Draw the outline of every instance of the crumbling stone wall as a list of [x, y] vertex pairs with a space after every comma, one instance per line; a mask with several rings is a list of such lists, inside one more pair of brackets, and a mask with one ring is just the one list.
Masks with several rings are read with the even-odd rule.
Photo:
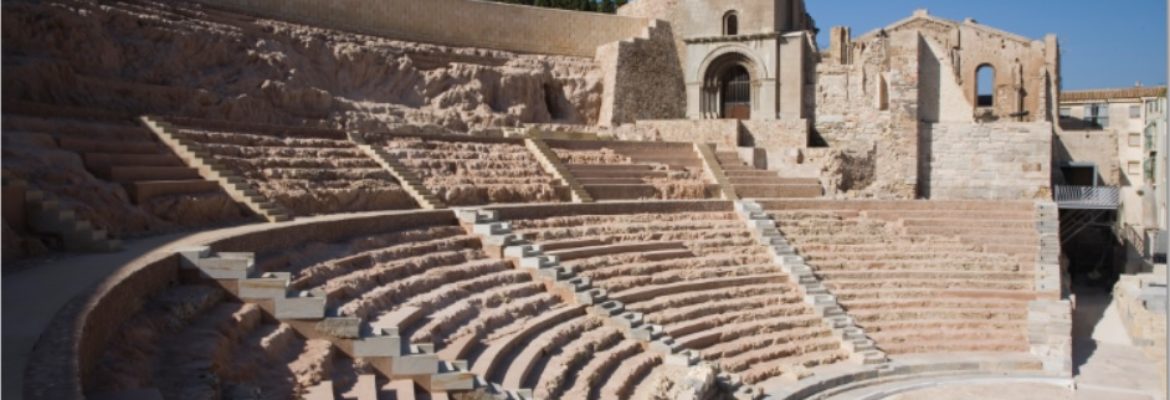
[[[3, 3], [4, 98], [105, 108], [132, 113], [168, 114], [202, 118], [368, 130], [392, 129], [400, 124], [433, 125], [462, 132], [537, 123], [596, 124], [602, 99], [602, 70], [590, 57], [572, 57], [514, 53], [506, 51], [421, 44], [265, 19], [252, 19], [183, 2], [163, 3], [146, 1], [140, 4], [81, 2]], [[453, 10], [428, 3], [424, 7], [445, 12]], [[413, 10], [424, 4], [408, 0]]]
[[[839, 151], [818, 154], [821, 167], [830, 182], [840, 182], [845, 186], [831, 187], [829, 191], [853, 197], [914, 198], [918, 171], [919, 93], [919, 79], [920, 37], [912, 32], [903, 32], [892, 36], [881, 36], [855, 46], [850, 60], [828, 57], [817, 67], [816, 112], [813, 141]], [[840, 168], [847, 165], [873, 172], [864, 178], [837, 176], [844, 173]], [[873, 162], [872, 166], [856, 165], [860, 161]]]
[[603, 96], [598, 124], [609, 126], [632, 122], [642, 119], [675, 119], [685, 117], [686, 97], [682, 67], [677, 63], [674, 38], [669, 23], [655, 19], [641, 36], [604, 45], [598, 48], [595, 58], [604, 72]]
[[203, 3], [264, 17], [299, 22], [339, 30], [364, 33], [410, 41], [505, 50], [528, 53], [591, 57], [598, 46], [639, 35], [650, 21], [642, 18], [519, 6], [495, 2], [458, 0], [335, 0], [324, 2], [313, 0], [196, 0]]
[[1056, 91], [1059, 86], [1059, 44], [1054, 36], [1048, 36], [1043, 40], [1034, 40], [983, 25], [971, 19], [960, 22], [932, 16], [924, 10], [919, 10], [908, 18], [858, 38], [858, 42], [864, 42], [876, 37], [903, 32], [916, 32], [939, 46], [939, 54], [952, 67], [951, 71], [968, 103], [977, 105], [977, 73], [981, 66], [994, 67], [993, 99], [994, 107], [971, 109], [972, 114], [988, 120], [1027, 121], [1044, 121], [1052, 119]]
[[[987, 199], [1043, 198], [1050, 193], [1051, 107], [1055, 84], [1059, 82], [1059, 59], [1052, 53], [1056, 47], [1055, 38], [1032, 41], [968, 21], [960, 23], [930, 16], [921, 10], [912, 17], [850, 41], [847, 28], [833, 28], [833, 47], [821, 56], [815, 90], [815, 118], [812, 144], [827, 146], [832, 150], [811, 152], [809, 159], [820, 166], [831, 194], [848, 197]], [[996, 109], [980, 110], [975, 107], [974, 70], [983, 63], [996, 65]], [[973, 134], [986, 139], [991, 133], [1014, 138], [1006, 141], [999, 137], [980, 141], [969, 136]], [[842, 169], [846, 166], [860, 167], [865, 174], [848, 174]], [[1035, 121], [1036, 125], [1014, 124], [1005, 121]], [[1003, 123], [974, 125], [977, 117], [984, 122], [999, 121]]]

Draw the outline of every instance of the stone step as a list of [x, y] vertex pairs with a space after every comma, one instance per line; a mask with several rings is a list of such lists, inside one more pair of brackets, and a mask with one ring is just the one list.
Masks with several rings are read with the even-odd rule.
[[11, 101], [6, 100], [3, 105], [3, 113], [8, 114], [14, 114], [47, 118], [63, 118], [80, 120], [99, 121], [110, 123], [132, 124], [133, 115], [125, 113], [96, 108], [24, 101], [17, 100]]
[[566, 261], [585, 258], [626, 253], [639, 253], [669, 250], [687, 250], [686, 246], [681, 242], [646, 242], [644, 243], [619, 243], [594, 246], [573, 248], [553, 251], [546, 251], [546, 254], [558, 256], [561, 261]]
[[301, 398], [304, 400], [335, 400], [333, 381], [326, 380], [318, 383], [318, 384], [308, 388]]
[[83, 157], [86, 167], [91, 170], [96, 170], [118, 166], [143, 166], [166, 167], [180, 167], [185, 165], [181, 159], [174, 155], [158, 153], [154, 154], [126, 153], [84, 153]]
[[45, 133], [55, 137], [65, 136], [86, 139], [102, 139], [118, 141], [149, 141], [154, 140], [153, 133], [141, 127], [126, 125], [122, 123], [111, 123], [103, 121], [86, 121], [46, 118], [42, 117], [5, 114], [3, 121], [3, 126], [5, 130]]
[[128, 183], [140, 181], [163, 181], [186, 180], [201, 180], [201, 177], [197, 169], [186, 167], [146, 167], [135, 166], [131, 167], [111, 167], [103, 171], [98, 171], [98, 175], [111, 181], [122, 183]]
[[641, 177], [632, 177], [597, 177], [577, 178], [578, 182], [583, 185], [603, 185], [626, 184], [643, 184], [648, 183]]
[[818, 185], [734, 185], [736, 193], [745, 198], [807, 198], [818, 197], [823, 194], [822, 188]]
[[661, 171], [634, 169], [589, 170], [574, 170], [570, 169], [569, 173], [576, 177], [583, 186], [586, 182], [580, 182], [581, 180], [592, 179], [665, 179], [670, 175], [667, 171]]
[[752, 168], [731, 169], [725, 168], [725, 173], [729, 179], [736, 178], [757, 178], [778, 177], [779, 175], [776, 171], [764, 170]]
[[752, 176], [729, 176], [729, 181], [734, 185], [801, 185], [820, 186], [819, 180], [812, 178], [785, 178], [773, 175], [773, 176], [758, 177]]
[[115, 141], [91, 139], [85, 139], [64, 137], [58, 139], [58, 146], [63, 149], [73, 151], [80, 153], [108, 153], [131, 154], [165, 154], [166, 151], [159, 143], [151, 141]]
[[219, 192], [221, 188], [217, 182], [208, 180], [166, 180], [162, 181], [139, 181], [126, 184], [127, 191], [136, 204], [142, 204], [155, 197], [173, 195]]
[[583, 172], [618, 171], [652, 171], [653, 169], [652, 165], [638, 164], [577, 164], [568, 163], [564, 164], [566, 168], [575, 173]]

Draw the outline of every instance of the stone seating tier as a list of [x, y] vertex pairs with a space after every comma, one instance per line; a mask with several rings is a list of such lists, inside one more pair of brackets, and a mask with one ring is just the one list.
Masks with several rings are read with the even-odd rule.
[[298, 216], [342, 212], [416, 208], [417, 204], [392, 176], [348, 139], [343, 132], [319, 129], [275, 127], [271, 126], [185, 119], [171, 119], [180, 130], [176, 135], [179, 140], [194, 143], [194, 151], [204, 155], [209, 161], [225, 168], [262, 195]]
[[608, 214], [582, 213], [508, 219], [513, 233], [545, 249], [546, 254], [560, 255], [560, 264], [608, 292], [609, 298], [625, 303], [625, 309], [642, 314], [647, 322], [659, 325], [682, 346], [699, 351], [704, 359], [720, 365], [726, 371], [742, 374], [745, 383], [753, 383], [783, 375], [798, 379], [806, 368], [838, 362], [848, 357], [840, 341], [805, 302], [788, 275], [783, 273], [734, 211], [698, 211]]
[[568, 170], [595, 200], [670, 199], [703, 199], [720, 197], [720, 188], [703, 174], [703, 163], [689, 143], [670, 143], [546, 140], [547, 144], [552, 148]]
[[414, 137], [389, 137], [377, 142], [400, 163], [413, 171], [430, 191], [450, 205], [476, 205], [492, 203], [523, 203], [564, 201], [569, 199], [569, 188], [546, 173], [533, 155], [525, 146], [523, 140], [490, 139], [484, 138], [461, 138], [448, 140]]
[[[1033, 203], [943, 202], [849, 202], [761, 201], [781, 231], [849, 314], [877, 343], [878, 348], [891, 355], [943, 352], [1028, 352], [1028, 304], [1037, 298], [1035, 260], [1039, 247]], [[1017, 247], [1008, 252], [1006, 246]]]

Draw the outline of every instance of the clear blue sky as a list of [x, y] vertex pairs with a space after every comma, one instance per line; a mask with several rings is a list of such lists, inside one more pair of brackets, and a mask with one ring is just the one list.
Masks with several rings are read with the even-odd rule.
[[883, 27], [910, 16], [915, 9], [926, 8], [934, 15], [954, 20], [971, 17], [983, 24], [1032, 38], [1041, 39], [1047, 33], [1057, 34], [1062, 46], [1063, 85], [1066, 90], [1130, 86], [1139, 81], [1148, 86], [1166, 83], [1167, 53], [1166, 0], [1115, 0], [1111, 1], [1089, 0], [806, 0], [807, 6], [821, 31], [819, 42], [825, 48], [830, 27], [841, 25], [850, 26], [855, 37], [877, 28]]

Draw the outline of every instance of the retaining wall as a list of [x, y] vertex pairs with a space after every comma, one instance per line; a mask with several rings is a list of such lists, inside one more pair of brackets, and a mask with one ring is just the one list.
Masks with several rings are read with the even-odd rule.
[[648, 19], [522, 6], [472, 0], [339, 0], [324, 1], [304, 0], [195, 0], [205, 4], [268, 18], [293, 21], [323, 27], [418, 42], [494, 49], [530, 53], [593, 57], [598, 46], [639, 35], [648, 25]]

